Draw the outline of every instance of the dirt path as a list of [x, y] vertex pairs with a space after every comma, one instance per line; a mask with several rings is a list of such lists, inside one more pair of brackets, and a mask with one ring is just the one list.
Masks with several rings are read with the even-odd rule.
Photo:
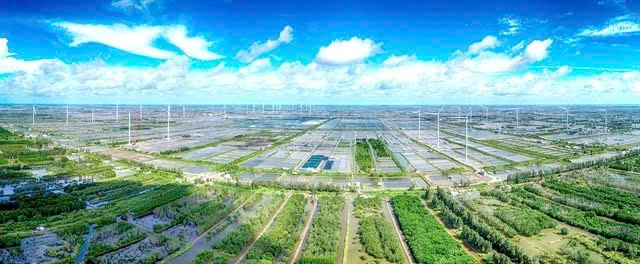
[[[204, 237], [212, 230], [216, 228], [226, 221], [227, 218], [235, 214], [239, 210], [243, 208], [244, 206], [255, 194], [252, 195], [221, 220], [210, 228], [194, 239], [190, 241], [191, 247], [180, 255], [176, 256], [171, 256], [175, 259], [182, 255], [192, 255], [194, 256], [201, 252], [194, 252], [197, 251], [202, 251], [204, 247], [198, 245], [208, 242], [201, 239]], [[171, 260], [170, 259], [165, 259], [159, 263], [165, 263]]]
[[318, 201], [316, 197], [311, 198], [313, 199], [313, 203], [312, 207], [311, 212], [306, 220], [305, 226], [304, 227], [296, 244], [295, 249], [288, 263], [288, 264], [292, 264], [296, 262], [297, 261], [299, 257], [305, 241], [310, 229], [312, 223], [317, 211], [317, 207]]
[[245, 260], [244, 259], [248, 253], [268, 228], [273, 222], [278, 215], [287, 203], [288, 201], [291, 197], [293, 193], [289, 192], [286, 197], [277, 210], [269, 220], [262, 228], [261, 230], [256, 237], [252, 240], [250, 244], [243, 249], [234, 263], [236, 264], [241, 263]]
[[385, 208], [385, 214], [387, 218], [391, 220], [397, 237], [399, 240], [402, 246], [404, 253], [406, 262], [412, 264], [417, 263], [413, 260], [413, 256], [412, 256], [401, 231], [399, 228], [399, 225], [395, 216], [392, 211], [391, 206], [388, 199], [387, 201], [385, 198], [384, 204], [383, 204]]
[[464, 242], [456, 237], [456, 235], [453, 230], [448, 229], [438, 216], [436, 212], [429, 208], [424, 200], [421, 200], [421, 201], [423, 205], [435, 218], [452, 238], [462, 245], [462, 249], [468, 254], [472, 256], [476, 261], [480, 263], [482, 261], [482, 257], [477, 253], [469, 249]]
[[347, 264], [344, 263], [346, 248], [348, 245], [347, 241], [348, 237], [348, 225], [350, 210], [350, 204], [352, 203], [352, 199], [349, 195], [345, 195], [344, 202], [343, 211], [341, 219], [341, 225], [342, 223], [340, 234], [340, 241], [338, 250], [337, 255], [337, 264]]

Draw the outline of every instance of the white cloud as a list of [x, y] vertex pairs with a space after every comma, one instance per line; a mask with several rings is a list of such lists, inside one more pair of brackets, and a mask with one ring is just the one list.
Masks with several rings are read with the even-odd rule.
[[208, 49], [212, 44], [212, 42], [209, 42], [201, 36], [195, 37], [188, 37], [186, 28], [183, 26], [174, 26], [172, 27], [167, 27], [164, 35], [169, 42], [173, 44], [184, 52], [187, 56], [201, 60], [215, 60], [223, 58], [223, 56], [209, 51]]
[[586, 37], [606, 37], [611, 36], [622, 35], [630, 33], [640, 32], [640, 24], [630, 21], [621, 21], [611, 24], [609, 24], [601, 28], [588, 28], [583, 30], [576, 35]]
[[182, 50], [185, 54], [193, 58], [204, 60], [213, 60], [222, 58], [224, 57], [209, 51], [208, 48], [211, 44], [202, 37], [188, 37], [185, 26], [150, 26], [144, 25], [132, 27], [120, 24], [109, 25], [80, 24], [65, 22], [60, 22], [53, 25], [63, 29], [69, 33], [73, 39], [69, 46], [76, 47], [83, 44], [92, 43], [99, 43], [131, 53], [143, 56], [160, 59], [167, 59], [178, 55], [173, 52], [157, 48], [153, 46], [153, 41], [161, 37], [165, 38], [170, 43]]
[[31, 71], [11, 70], [12, 75], [0, 81], [0, 94], [11, 96], [54, 96], [68, 98], [76, 96], [111, 96], [123, 98], [157, 96], [168, 98], [188, 97], [199, 102], [249, 102], [256, 103], [292, 99], [325, 97], [325, 102], [336, 103], [341, 99], [353, 103], [366, 103], [372, 101], [388, 104], [392, 98], [404, 98], [404, 103], [414, 103], [417, 98], [429, 98], [435, 100], [458, 98], [494, 99], [507, 98], [512, 102], [524, 98], [577, 98], [578, 102], [593, 102], [594, 98], [623, 98], [630, 100], [639, 96], [640, 72], [607, 72], [585, 75], [570, 75], [577, 67], [562, 66], [554, 70], [533, 68], [532, 64], [545, 59], [552, 44], [552, 40], [539, 40], [531, 42], [514, 55], [509, 46], [502, 51], [481, 49], [477, 53], [461, 52], [443, 61], [425, 61], [409, 55], [390, 56], [382, 63], [364, 63], [327, 66], [319, 62], [304, 63], [297, 61], [284, 61], [278, 65], [272, 64], [270, 57], [260, 58], [243, 67], [237, 68], [227, 67], [222, 63], [208, 69], [192, 68], [192, 59], [186, 56], [174, 56], [155, 67], [113, 66], [97, 61], [66, 64], [55, 59], [47, 62], [23, 61], [35, 65]]
[[472, 54], [475, 54], [488, 49], [492, 49], [500, 45], [501, 44], [499, 40], [494, 36], [489, 35], [491, 36], [486, 36], [484, 39], [479, 42], [474, 43], [469, 46], [468, 52]]
[[553, 41], [549, 39], [543, 41], [537, 40], [531, 42], [521, 54], [513, 55], [524, 47], [524, 42], [519, 43], [508, 52], [502, 53], [487, 51], [487, 49], [492, 49], [500, 45], [500, 41], [496, 38], [492, 36], [487, 36], [482, 41], [471, 44], [466, 53], [456, 52], [453, 57], [448, 63], [449, 67], [453, 69], [462, 69], [478, 73], [497, 73], [512, 72], [520, 70], [530, 64], [538, 62], [544, 59], [548, 56], [548, 49]]
[[335, 40], [327, 46], [322, 46], [316, 56], [316, 60], [318, 63], [332, 65], [343, 65], [359, 63], [370, 57], [375, 55], [380, 52], [382, 43], [375, 43], [370, 39], [361, 39], [357, 37], [353, 37], [349, 40]]
[[524, 40], [522, 40], [511, 48], [511, 52], [514, 53], [521, 51], [524, 47], [524, 42], [525, 44]]
[[517, 34], [521, 27], [521, 21], [517, 18], [516, 18], [508, 16], [500, 19], [497, 21], [501, 24], [507, 26], [507, 27], [506, 31], [502, 31], [501, 30], [500, 35], [513, 35]]
[[31, 73], [37, 72], [43, 64], [50, 63], [61, 63], [60, 61], [51, 59], [31, 60], [28, 61], [14, 58], [12, 57], [16, 54], [9, 52], [8, 41], [6, 38], [0, 38], [0, 74], [26, 72]]
[[590, 26], [584, 29], [583, 29], [572, 38], [570, 38], [564, 42], [570, 43], [579, 41], [585, 38], [601, 38], [617, 36], [623, 36], [632, 34], [640, 32], [640, 17], [634, 13], [615, 17], [607, 21], [604, 25], [600, 26]]
[[152, 3], [156, 1], [154, 0], [116, 0], [112, 2], [112, 6], [118, 9], [125, 10], [123, 11], [134, 10], [145, 10]]
[[542, 41], [538, 40], [532, 41], [526, 48], [523, 55], [526, 60], [530, 62], [538, 62], [544, 59], [548, 56], [548, 49], [554, 41], [551, 39], [547, 39]]
[[278, 39], [272, 40], [268, 40], [264, 43], [256, 42], [252, 44], [248, 51], [242, 50], [237, 53], [236, 57], [240, 62], [248, 63], [253, 61], [260, 56], [273, 50], [280, 46], [282, 44], [291, 42], [293, 38], [292, 32], [293, 28], [287, 25], [280, 33]]

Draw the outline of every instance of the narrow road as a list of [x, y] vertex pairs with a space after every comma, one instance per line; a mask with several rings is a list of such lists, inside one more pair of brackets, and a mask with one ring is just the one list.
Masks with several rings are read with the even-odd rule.
[[89, 228], [89, 232], [88, 233], [85, 237], [83, 244], [79, 252], [75, 261], [75, 264], [79, 264], [84, 262], [84, 259], [87, 252], [90, 241], [93, 235], [95, 225], [91, 225]]
[[269, 220], [262, 228], [261, 230], [255, 238], [251, 242], [248, 246], [244, 248], [237, 259], [234, 263], [236, 264], [241, 263], [245, 260], [244, 259], [250, 250], [260, 238], [276, 218], [292, 196], [292, 192], [289, 192], [286, 197], [277, 210]]
[[400, 242], [404, 251], [405, 259], [411, 264], [417, 263], [413, 260], [413, 256], [411, 254], [401, 231], [399, 228], [399, 225], [395, 216], [391, 209], [391, 206], [388, 199], [387, 201], [386, 198], [384, 202], [385, 211], [387, 216], [392, 222], [396, 235]]
[[349, 219], [350, 209], [352, 202], [350, 195], [345, 195], [344, 200], [343, 213], [342, 211], [341, 222], [340, 238], [339, 246], [337, 254], [337, 264], [346, 264], [348, 263], [344, 263], [345, 257], [346, 248], [348, 245], [348, 223]]
[[318, 202], [315, 196], [312, 201], [313, 201], [313, 205], [311, 211], [311, 212], [306, 220], [306, 222], [302, 232], [301, 233], [295, 248], [294, 252], [289, 260], [288, 264], [292, 264], [296, 262], [298, 259], [303, 246], [310, 229], [312, 223], [317, 211], [317, 206]]
[[242, 209], [247, 202], [252, 198], [253, 195], [245, 200], [242, 204], [237, 207], [220, 221], [204, 232], [199, 236], [190, 242], [191, 246], [188, 250], [177, 256], [173, 256], [172, 255], [173, 259], [166, 259], [160, 262], [163, 263], [183, 263], [182, 261], [188, 259], [192, 260], [201, 252], [209, 248], [208, 241], [203, 238], [212, 230], [216, 228], [226, 221], [227, 218], [235, 214], [238, 210]]

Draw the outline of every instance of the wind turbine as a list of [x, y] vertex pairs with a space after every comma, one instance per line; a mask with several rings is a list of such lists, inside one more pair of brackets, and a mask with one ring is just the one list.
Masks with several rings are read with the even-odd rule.
[[170, 104], [168, 105], [167, 114], [167, 139], [169, 142], [170, 138]]
[[119, 104], [117, 104], [116, 107], [116, 122], [119, 123]]
[[94, 123], [94, 110], [92, 107], [91, 112], [91, 122]]
[[566, 110], [566, 126], [567, 134], [569, 134], [569, 109], [571, 108], [567, 107], [559, 107], [562, 109]]
[[35, 107], [32, 107], [32, 124], [35, 124], [35, 111], [36, 113]]
[[70, 107], [66, 106], [66, 124], [68, 124], [69, 120], [69, 108]]
[[[440, 148], [440, 115], [444, 108], [444, 106], [443, 105], [437, 113], [426, 113], [430, 115], [435, 115], [437, 119], [437, 147]], [[419, 116], [421, 114], [420, 110], [419, 112]], [[421, 119], [420, 117], [419, 120]], [[420, 128], [420, 123], [419, 126]], [[419, 131], [420, 133], [420, 130]], [[419, 136], [420, 138], [420, 135]]]

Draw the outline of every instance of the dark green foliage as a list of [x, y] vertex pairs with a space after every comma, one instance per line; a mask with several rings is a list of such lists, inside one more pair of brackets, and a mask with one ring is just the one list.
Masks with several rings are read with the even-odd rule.
[[386, 259], [391, 262], [397, 263], [402, 262], [403, 258], [402, 251], [398, 240], [394, 233], [390, 223], [382, 216], [368, 216], [361, 219], [360, 224], [359, 234], [366, 253], [378, 259]]
[[558, 192], [552, 199], [559, 203], [577, 208], [588, 212], [592, 212], [598, 215], [607, 217], [622, 222], [633, 224], [640, 224], [640, 197], [635, 195], [606, 186], [598, 185], [586, 186], [578, 182], [565, 182], [555, 179], [549, 179], [542, 185]]
[[386, 145], [384, 141], [380, 139], [367, 139], [368, 142], [374, 150], [376, 157], [389, 157], [390, 155], [388, 151], [387, 150]]
[[512, 192], [513, 197], [517, 197], [519, 201], [530, 207], [548, 215], [558, 220], [569, 224], [609, 238], [617, 238], [630, 243], [640, 243], [640, 227], [633, 225], [617, 222], [597, 217], [594, 213], [588, 214], [578, 209], [561, 205], [538, 197], [521, 189], [516, 189]]
[[334, 259], [327, 257], [305, 257], [296, 262], [298, 264], [334, 264], [336, 263], [335, 259]]
[[344, 197], [337, 195], [326, 195], [320, 197], [318, 201], [318, 211], [313, 221], [311, 229], [307, 239], [305, 247], [302, 252], [304, 261], [312, 261], [308, 259], [311, 258], [314, 262], [298, 262], [301, 263], [327, 263], [314, 261], [336, 260], [339, 243], [339, 236], [341, 225], [341, 221], [344, 204]]
[[84, 208], [84, 203], [74, 196], [66, 194], [61, 195], [57, 194], [51, 194], [37, 193], [32, 196], [20, 196], [15, 203], [0, 203], [0, 222], [5, 222], [10, 220], [19, 221], [23, 221], [28, 219], [44, 217], [56, 215], [77, 210]]
[[556, 227], [556, 221], [545, 215], [532, 210], [512, 207], [513, 208], [499, 208], [495, 211], [494, 215], [518, 231], [519, 234], [526, 236], [538, 235], [543, 229]]
[[373, 164], [372, 163], [372, 158], [370, 153], [369, 146], [365, 140], [359, 139], [356, 142], [356, 151], [355, 158], [358, 165], [361, 171], [365, 172], [369, 172], [372, 168]]
[[289, 200], [267, 231], [259, 239], [248, 253], [247, 258], [248, 261], [264, 261], [273, 262], [277, 260], [280, 256], [284, 256], [285, 260], [290, 254], [293, 249], [295, 242], [299, 235], [299, 231], [303, 223], [304, 209], [307, 201], [303, 194], [294, 194]]
[[567, 235], [569, 231], [568, 230], [566, 227], [562, 227], [564, 228], [561, 228], [560, 233], [562, 235]]
[[413, 254], [416, 260], [420, 263], [475, 263], [474, 259], [465, 253], [459, 244], [449, 235], [435, 218], [435, 217], [428, 212], [421, 202], [419, 197], [407, 194], [396, 196], [392, 199], [392, 203], [394, 210], [406, 239]]
[[475, 216], [468, 210], [458, 202], [454, 200], [450, 193], [438, 188], [433, 200], [437, 197], [441, 201], [458, 216], [460, 216], [465, 224], [475, 231], [486, 240], [492, 244], [492, 248], [498, 252], [503, 254], [516, 261], [526, 264], [537, 263], [537, 260], [528, 256], [515, 244], [509, 239], [489, 226], [483, 221]]
[[483, 238], [475, 231], [469, 227], [465, 225], [464, 227], [463, 225], [462, 231], [460, 235], [461, 239], [468, 243], [474, 248], [480, 252], [485, 253], [491, 250], [491, 243]]
[[498, 252], [493, 252], [492, 254], [487, 256], [483, 261], [484, 263], [489, 264], [511, 264], [513, 263], [510, 258], [503, 254], [497, 253]]

